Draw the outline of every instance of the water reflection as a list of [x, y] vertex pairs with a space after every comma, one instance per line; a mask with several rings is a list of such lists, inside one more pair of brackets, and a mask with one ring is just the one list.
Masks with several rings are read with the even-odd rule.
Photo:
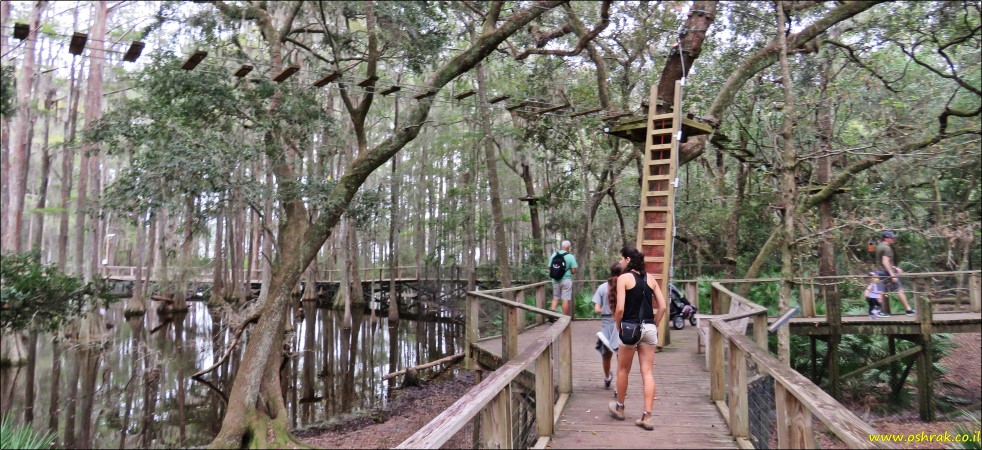
[[[103, 344], [80, 345], [76, 339], [63, 339], [56, 344], [52, 335], [39, 335], [35, 356], [27, 366], [0, 370], [0, 410], [39, 431], [56, 430], [59, 446], [73, 448], [185, 447], [206, 445], [219, 430], [234, 374], [242, 357], [242, 344], [234, 351], [228, 361], [196, 382], [191, 375], [218, 362], [233, 336], [218, 316], [213, 317], [203, 303], [192, 302], [188, 314], [166, 318], [151, 310], [145, 317], [125, 320], [122, 301], [102, 313], [109, 340]], [[351, 329], [342, 327], [341, 316], [332, 310], [316, 309], [313, 303], [304, 303], [291, 320], [290, 357], [283, 367], [283, 387], [292, 426], [300, 427], [325, 421], [338, 415], [386, 406], [391, 394], [390, 381], [380, 381], [386, 373], [458, 353], [464, 327], [453, 323], [404, 320], [390, 327], [384, 317], [355, 313]]]

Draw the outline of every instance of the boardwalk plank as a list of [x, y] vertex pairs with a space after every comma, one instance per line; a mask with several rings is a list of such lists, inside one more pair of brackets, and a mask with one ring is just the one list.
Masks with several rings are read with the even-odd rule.
[[[652, 413], [656, 425], [654, 431], [647, 431], [635, 426], [634, 421], [641, 413], [642, 386], [636, 357], [630, 374], [626, 403], [626, 421], [618, 421], [612, 418], [607, 409], [608, 402], [613, 398], [614, 389], [604, 389], [600, 354], [593, 348], [601, 322], [593, 320], [573, 321], [573, 393], [562, 412], [549, 448], [737, 448], [718, 410], [709, 402], [709, 378], [704, 366], [704, 357], [696, 353], [696, 331], [692, 328], [672, 332], [672, 344], [656, 355], [654, 369], [656, 385], [656, 398]], [[546, 326], [532, 328], [519, 336], [519, 348], [536, 338]], [[479, 343], [481, 349], [500, 355], [500, 338]], [[616, 356], [612, 363], [616, 370]]]

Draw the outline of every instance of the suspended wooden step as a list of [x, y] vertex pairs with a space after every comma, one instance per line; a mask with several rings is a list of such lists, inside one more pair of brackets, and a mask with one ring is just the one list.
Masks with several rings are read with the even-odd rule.
[[555, 106], [543, 108], [538, 110], [532, 111], [532, 113], [537, 115], [542, 114], [553, 112], [568, 108], [571, 106], [568, 102], [566, 104]]
[[425, 91], [414, 96], [414, 99], [419, 100], [435, 95], [437, 91], [435, 90], [430, 89], [430, 90]]
[[401, 90], [401, 86], [394, 85], [380, 92], [381, 95], [386, 96], [393, 93], [397, 92]]
[[599, 112], [603, 110], [602, 108], [595, 108], [593, 109], [589, 109], [584, 111], [576, 112], [572, 114], [569, 115], [570, 118], [573, 118]]
[[140, 41], [133, 41], [123, 57], [123, 61], [128, 62], [134, 62], [140, 57], [145, 46], [145, 43]]
[[189, 57], [184, 63], [181, 68], [188, 71], [193, 70], [209, 53], [205, 51], [197, 51]]
[[84, 50], [88, 38], [87, 33], [75, 32], [72, 37], [70, 41], [69, 48], [69, 53], [75, 55], [81, 55]]
[[296, 65], [291, 65], [283, 70], [280, 74], [273, 78], [273, 81], [280, 83], [291, 77], [293, 75], [300, 70], [300, 67]]
[[528, 101], [521, 101], [521, 102], [507, 106], [506, 107], [505, 109], [509, 111], [513, 111], [515, 110], [529, 105], [531, 103]]
[[314, 83], [314, 86], [318, 87], [322, 87], [340, 78], [342, 74], [339, 72], [332, 72], [330, 73]]
[[492, 98], [489, 101], [490, 104], [495, 104], [508, 99], [511, 98], [510, 95], [501, 95]]
[[357, 83], [358, 86], [363, 87], [367, 87], [375, 83], [379, 78], [378, 76], [371, 76]]
[[615, 120], [622, 117], [630, 116], [632, 114], [628, 112], [622, 112], [620, 113], [613, 113], [609, 115], [602, 117], [602, 120], [607, 121]]
[[473, 90], [468, 90], [466, 91], [458, 94], [453, 97], [457, 100], [461, 100], [468, 97], [475, 95], [476, 92]]
[[240, 78], [244, 77], [248, 74], [253, 70], [253, 66], [249, 65], [243, 65], [235, 72], [234, 76]]
[[13, 37], [22, 41], [26, 39], [29, 35], [29, 27], [27, 23], [15, 23], [13, 33]]

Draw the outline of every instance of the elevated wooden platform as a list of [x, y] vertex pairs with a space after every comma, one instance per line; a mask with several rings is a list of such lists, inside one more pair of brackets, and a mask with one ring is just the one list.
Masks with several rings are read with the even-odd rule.
[[[842, 316], [842, 334], [916, 335], [920, 333], [920, 325], [916, 316], [896, 315], [886, 318], [871, 320], [866, 314], [859, 316]], [[982, 332], [982, 313], [964, 312], [933, 312], [932, 333], [977, 333]], [[820, 336], [829, 334], [830, 327], [825, 316], [810, 318], [793, 318], [790, 322], [792, 335], [803, 335]], [[772, 317], [769, 321], [774, 322]]]
[[[608, 402], [613, 399], [613, 384], [610, 390], [604, 388], [601, 357], [595, 349], [596, 333], [600, 328], [599, 320], [578, 320], [572, 323], [573, 392], [562, 411], [548, 448], [737, 448], [736, 444], [716, 407], [710, 401], [710, 379], [705, 370], [703, 356], [696, 353], [696, 330], [690, 327], [672, 333], [672, 345], [662, 349], [655, 357], [656, 400], [652, 412], [657, 425], [654, 431], [647, 431], [635, 426], [634, 421], [641, 413], [642, 386], [636, 357], [632, 368], [626, 402], [627, 420], [621, 421], [613, 420], [607, 409]], [[476, 356], [483, 364], [495, 361], [501, 353], [501, 339], [492, 339], [478, 343]], [[519, 348], [524, 348], [536, 339], [546, 327], [535, 327], [519, 335]], [[616, 370], [616, 356], [611, 365]]]

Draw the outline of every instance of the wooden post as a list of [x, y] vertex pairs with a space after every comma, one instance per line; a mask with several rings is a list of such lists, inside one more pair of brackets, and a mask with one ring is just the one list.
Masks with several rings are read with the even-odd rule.
[[831, 389], [830, 395], [837, 400], [841, 398], [839, 379], [838, 348], [841, 338], [841, 304], [838, 292], [834, 291], [830, 292], [827, 286], [822, 286], [822, 293], [826, 303], [826, 315], [830, 330], [828, 341], [828, 361], [827, 365], [828, 369], [829, 385]]
[[[526, 325], [525, 314], [525, 310], [517, 310], [517, 333], [521, 333], [525, 329]], [[525, 289], [514, 292], [514, 301], [518, 303], [525, 304]]]
[[766, 350], [768, 349], [767, 313], [765, 311], [753, 317], [753, 326], [754, 340], [757, 345]]
[[778, 440], [778, 448], [810, 449], [815, 447], [812, 425], [812, 417], [811, 412], [781, 384], [775, 382], [775, 399]]
[[504, 388], [485, 408], [482, 414], [481, 428], [482, 432], [482, 448], [513, 448], [514, 445], [512, 436], [511, 411], [512, 407], [511, 402], [511, 385]]
[[697, 309], [699, 308], [698, 287], [697, 283], [693, 282], [689, 282], [684, 285], [686, 299], [690, 301]]
[[914, 299], [917, 306], [917, 315], [920, 327], [920, 344], [922, 349], [917, 356], [917, 378], [919, 411], [921, 420], [932, 423], [936, 418], [933, 402], [934, 394], [933, 375], [933, 347], [932, 343], [933, 315], [930, 302], [926, 294], [926, 281], [919, 283], [914, 283]]
[[537, 433], [541, 437], [551, 436], [554, 432], [554, 409], [553, 386], [552, 346], [550, 344], [536, 360], [535, 380], [536, 416]]
[[519, 309], [513, 306], [507, 305], [503, 305], [502, 351], [502, 361], [506, 362], [515, 357], [518, 353], [518, 321]]
[[729, 409], [729, 427], [731, 435], [735, 438], [749, 438], [749, 421], [747, 375], [746, 352], [731, 340], [729, 346], [730, 353], [729, 366], [729, 399], [728, 403]]
[[806, 284], [802, 283], [799, 287], [800, 295], [800, 301], [802, 309], [802, 317], [815, 317], [814, 285], [810, 283]]
[[723, 309], [721, 303], [720, 297], [720, 293], [714, 286], [710, 285], [711, 315], [719, 315], [723, 314]]
[[[546, 290], [545, 286], [538, 286], [535, 293], [536, 297], [536, 307], [542, 309], [546, 309], [546, 304], [545, 306], [546, 298]], [[540, 314], [537, 318], [537, 323], [542, 324], [545, 322], [545, 317]]]
[[472, 295], [467, 295], [465, 306], [465, 341], [464, 345], [465, 361], [465, 368], [468, 370], [475, 370], [477, 365], [472, 352], [472, 345], [476, 343], [479, 336], [478, 330], [479, 324], [479, 316], [480, 308], [479, 297]]
[[559, 374], [559, 388], [560, 394], [570, 394], [573, 390], [572, 346], [572, 322], [567, 324], [560, 337]]
[[709, 366], [711, 381], [711, 402], [723, 401], [725, 393], [724, 388], [724, 338], [721, 332], [717, 330], [714, 324], [711, 322], [708, 328], [709, 334], [709, 341], [707, 350], [709, 362]]
[[978, 312], [982, 311], [982, 276], [979, 274], [972, 274], [970, 278], [969, 291], [969, 297], [970, 307], [972, 312]]

